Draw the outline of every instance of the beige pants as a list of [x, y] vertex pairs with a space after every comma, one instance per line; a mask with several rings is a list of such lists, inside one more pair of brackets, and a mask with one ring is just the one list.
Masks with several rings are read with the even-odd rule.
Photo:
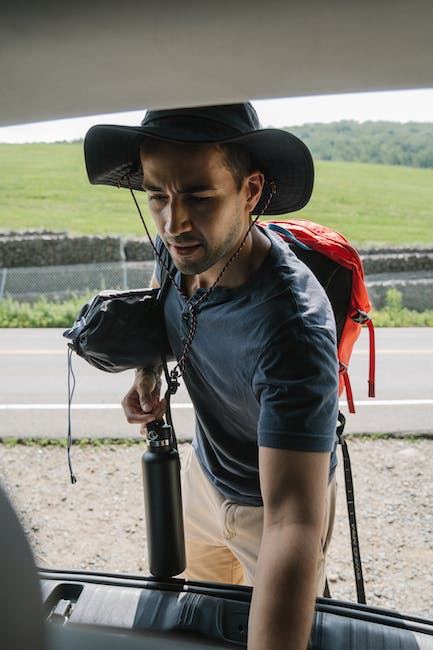
[[[244, 506], [225, 499], [207, 479], [191, 446], [182, 462], [182, 492], [184, 508], [187, 566], [184, 577], [193, 580], [200, 580], [224, 583], [253, 585], [256, 565], [262, 536], [263, 524], [263, 507]], [[335, 513], [336, 493], [336, 482], [334, 477], [328, 488], [326, 512], [322, 528], [321, 547], [317, 570], [317, 595], [323, 595], [326, 577], [326, 554], [331, 537]]]

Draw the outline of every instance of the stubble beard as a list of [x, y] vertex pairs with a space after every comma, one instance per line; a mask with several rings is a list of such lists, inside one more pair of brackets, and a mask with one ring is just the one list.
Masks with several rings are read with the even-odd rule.
[[242, 240], [243, 232], [240, 219], [233, 226], [225, 238], [212, 248], [209, 247], [209, 243], [205, 240], [200, 240], [201, 249], [203, 253], [198, 260], [191, 260], [180, 258], [175, 259], [175, 265], [180, 272], [185, 275], [198, 275], [207, 271], [223, 260], [225, 264], [239, 247]]

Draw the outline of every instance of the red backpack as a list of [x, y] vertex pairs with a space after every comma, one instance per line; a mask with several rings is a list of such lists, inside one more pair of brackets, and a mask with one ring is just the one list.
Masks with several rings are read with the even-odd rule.
[[370, 348], [368, 391], [368, 397], [375, 397], [375, 348], [373, 323], [368, 315], [371, 306], [364, 280], [364, 272], [360, 256], [343, 235], [328, 227], [304, 219], [291, 219], [278, 221], [268, 220], [257, 223], [263, 228], [272, 230], [281, 236], [300, 259], [311, 269], [325, 289], [334, 311], [337, 330], [338, 356], [340, 367], [340, 378], [339, 395], [345, 390], [350, 414], [355, 412], [353, 396], [348, 373], [348, 366], [353, 347], [360, 334], [362, 326], [366, 324], [369, 330]]

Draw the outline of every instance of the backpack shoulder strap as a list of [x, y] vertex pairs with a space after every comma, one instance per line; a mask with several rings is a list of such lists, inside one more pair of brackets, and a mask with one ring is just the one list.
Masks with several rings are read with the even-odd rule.
[[286, 220], [268, 220], [258, 224], [277, 233], [287, 242], [298, 258], [306, 264], [315, 275], [324, 288], [332, 305], [336, 322], [338, 349], [338, 356], [340, 364], [340, 394], [346, 389], [349, 411], [354, 414], [355, 410], [348, 372], [348, 366], [353, 347], [364, 324], [368, 325], [370, 344], [370, 354], [368, 388], [368, 397], [375, 397], [375, 348], [373, 324], [367, 313], [371, 306], [365, 282], [362, 261], [357, 251], [342, 234], [326, 226], [305, 219], [288, 219]]

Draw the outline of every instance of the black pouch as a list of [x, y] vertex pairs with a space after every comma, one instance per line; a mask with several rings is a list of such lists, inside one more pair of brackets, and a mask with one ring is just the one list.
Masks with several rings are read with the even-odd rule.
[[164, 357], [168, 360], [174, 359], [167, 338], [164, 319], [163, 306], [160, 289], [140, 289], [124, 291], [104, 290], [83, 306], [71, 328], [64, 331], [63, 336], [70, 340], [69, 347], [93, 366], [107, 372], [115, 373], [130, 369], [145, 367], [161, 364]]

